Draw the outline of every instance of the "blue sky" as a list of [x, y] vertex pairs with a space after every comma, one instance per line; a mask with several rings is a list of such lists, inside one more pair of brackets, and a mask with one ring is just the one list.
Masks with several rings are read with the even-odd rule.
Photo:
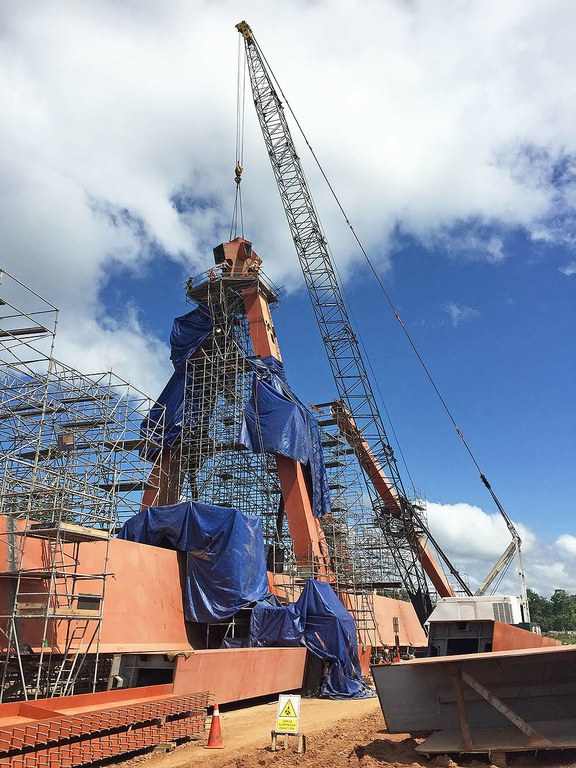
[[[576, 286], [547, 261], [537, 260], [528, 266], [515, 250], [504, 262], [496, 265], [481, 263], [456, 264], [405, 241], [393, 256], [394, 270], [387, 282], [402, 316], [477, 457], [510, 512], [528, 524], [538, 527], [545, 509], [549, 536], [559, 534], [570, 520], [574, 496], [574, 385], [576, 369], [569, 342], [575, 333], [574, 291]], [[484, 488], [477, 480], [477, 474], [390, 311], [365, 269], [346, 290], [416, 485], [430, 498], [447, 503], [465, 498], [480, 505], [487, 500]], [[277, 321], [292, 380], [307, 398], [325, 398], [322, 389], [331, 389], [328, 377], [306, 375], [320, 348], [306, 297], [290, 296], [279, 309]], [[458, 305], [465, 318], [452, 320], [448, 308]], [[298, 343], [308, 330], [315, 349]]]
[[[4, 266], [62, 308], [58, 355], [86, 372], [112, 367], [151, 394], [158, 393], [169, 374], [167, 340], [173, 316], [185, 312], [183, 280], [210, 265], [212, 247], [227, 237], [232, 212], [237, 41], [234, 25], [244, 15], [253, 28], [410, 331], [483, 468], [525, 538], [530, 583], [545, 593], [558, 585], [576, 592], [574, 393], [576, 150], [576, 55], [571, 37], [576, 11], [570, 2], [447, 0], [442, 5], [384, 0], [295, 2], [285, 6], [257, 0], [244, 3], [172, 0], [162, 5], [124, 0], [55, 0], [49, 9], [26, 0], [0, 6], [0, 96], [6, 106], [0, 126], [0, 228]], [[304, 150], [300, 151], [347, 294], [416, 486], [429, 499], [430, 526], [457, 562], [475, 577], [484, 573], [508, 542], [482, 485]], [[272, 279], [286, 287], [276, 320], [290, 382], [304, 401], [327, 400], [334, 392], [249, 98], [243, 178], [246, 230]]]

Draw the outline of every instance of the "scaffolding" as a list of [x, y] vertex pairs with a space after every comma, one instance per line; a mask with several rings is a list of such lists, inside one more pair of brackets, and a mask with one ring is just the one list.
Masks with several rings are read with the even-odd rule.
[[[3, 560], [0, 577], [4, 584], [0, 606], [1, 666], [0, 700], [32, 699], [96, 690], [107, 676], [106, 660], [100, 659], [99, 648], [108, 565], [108, 542], [120, 523], [140, 510], [142, 491], [149, 487], [150, 462], [145, 458], [153, 447], [141, 433], [140, 424], [154, 403], [148, 397], [110, 372], [85, 375], [57, 361], [53, 355], [59, 310], [6, 272], [2, 274], [0, 306], [0, 555]], [[162, 441], [163, 420], [161, 416], [154, 438]]]
[[353, 449], [339, 432], [337, 422], [331, 411], [335, 403], [325, 403], [314, 406], [321, 432], [331, 500], [331, 514], [323, 518], [321, 522], [330, 553], [335, 579], [335, 588], [342, 601], [355, 617], [360, 644], [376, 647], [383, 645], [375, 614], [374, 595], [400, 586], [393, 559], [375, 519], [369, 501], [364, 477]]
[[[286, 518], [275, 460], [273, 454], [254, 454], [239, 443], [245, 405], [252, 393], [254, 352], [244, 302], [244, 291], [258, 289], [273, 308], [278, 304], [278, 292], [260, 271], [249, 278], [228, 277], [223, 271], [213, 269], [189, 280], [186, 296], [211, 314], [212, 335], [187, 362], [183, 430], [181, 441], [178, 488], [184, 498], [236, 508], [246, 514], [257, 515], [261, 518], [267, 552], [267, 565], [288, 599], [294, 599], [307, 578], [315, 576], [312, 553], [306, 563], [296, 561]], [[328, 478], [332, 512], [320, 520], [330, 555], [334, 589], [355, 617], [360, 641], [364, 645], [382, 645], [375, 614], [373, 594], [401, 586], [392, 555], [370, 505], [365, 480], [354, 451], [339, 432], [336, 420], [330, 413], [331, 403], [313, 407], [309, 413], [318, 420]]]
[[262, 523], [269, 570], [279, 573], [290, 572], [295, 575], [295, 561], [283, 508], [279, 479], [273, 455], [252, 453], [239, 443], [245, 406], [252, 393], [253, 369], [250, 363], [254, 358], [249, 326], [244, 307], [243, 290], [257, 288], [264, 292], [271, 306], [276, 306], [278, 289], [267, 280], [262, 272], [250, 278], [214, 277], [212, 271], [193, 280], [195, 287], [188, 290], [188, 297], [206, 307], [210, 314], [213, 329], [209, 341], [203, 344], [197, 355], [187, 361], [184, 409], [186, 427], [182, 434], [180, 468], [180, 484], [184, 498], [235, 508], [246, 514], [259, 516]]

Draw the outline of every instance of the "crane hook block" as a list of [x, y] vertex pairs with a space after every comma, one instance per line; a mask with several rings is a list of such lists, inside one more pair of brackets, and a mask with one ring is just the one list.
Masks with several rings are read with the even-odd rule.
[[243, 171], [243, 167], [238, 162], [235, 167], [235, 181], [237, 185], [239, 185], [241, 181], [241, 175]]
[[246, 21], [242, 21], [235, 25], [237, 29], [246, 41], [253, 41], [253, 35], [252, 31], [250, 27]]

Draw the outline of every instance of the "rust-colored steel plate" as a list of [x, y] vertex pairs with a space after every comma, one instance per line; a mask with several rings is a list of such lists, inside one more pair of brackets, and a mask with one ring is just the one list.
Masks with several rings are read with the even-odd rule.
[[303, 682], [306, 653], [306, 648], [244, 648], [236, 649], [194, 651], [188, 658], [178, 658], [174, 681], [174, 695], [183, 695], [192, 690], [204, 689], [212, 692], [216, 703], [225, 703], [285, 691], [301, 689]]

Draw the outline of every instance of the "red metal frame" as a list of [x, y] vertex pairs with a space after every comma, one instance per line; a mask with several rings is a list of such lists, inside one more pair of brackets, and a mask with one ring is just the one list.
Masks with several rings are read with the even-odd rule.
[[[302, 465], [296, 460], [276, 454], [276, 462], [285, 509], [296, 558], [299, 565], [312, 567], [312, 575], [319, 579], [334, 580], [331, 567], [327, 544], [318, 519], [313, 516], [311, 495]], [[279, 346], [268, 301], [258, 287], [243, 290], [244, 305], [248, 320], [254, 353], [261, 357], [273, 357], [278, 360], [282, 360]], [[241, 238], [237, 238], [223, 246], [233, 276], [239, 271], [238, 264], [247, 242]], [[262, 262], [251, 249], [251, 253]]]
[[307, 650], [303, 647], [281, 648], [277, 647], [259, 648], [219, 649], [210, 649], [197, 651], [178, 657], [174, 680], [174, 695], [181, 695], [196, 688], [208, 688], [218, 703], [227, 703], [301, 688], [303, 683]]

